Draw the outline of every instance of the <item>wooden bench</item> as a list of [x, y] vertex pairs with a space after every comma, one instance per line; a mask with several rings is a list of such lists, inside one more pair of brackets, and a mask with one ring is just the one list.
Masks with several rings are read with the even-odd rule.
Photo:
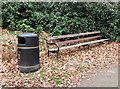
[[[108, 39], [103, 38], [103, 34], [99, 31], [95, 31], [93, 32], [89, 32], [77, 34], [72, 34], [57, 36], [51, 36], [53, 37], [49, 36], [47, 37], [46, 40], [48, 51], [48, 58], [49, 56], [49, 52], [54, 52], [52, 53], [56, 52], [57, 60], [58, 58], [59, 49], [60, 50], [66, 49], [70, 48], [83, 46], [88, 45], [95, 43], [99, 43], [110, 40]], [[53, 46], [51, 49], [50, 46]]]

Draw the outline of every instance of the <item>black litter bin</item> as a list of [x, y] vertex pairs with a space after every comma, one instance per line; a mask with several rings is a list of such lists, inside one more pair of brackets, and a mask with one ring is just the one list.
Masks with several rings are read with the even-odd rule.
[[39, 69], [40, 68], [39, 61], [39, 39], [37, 34], [31, 33], [21, 33], [23, 34], [19, 34], [18, 37], [18, 65], [20, 72], [33, 72]]

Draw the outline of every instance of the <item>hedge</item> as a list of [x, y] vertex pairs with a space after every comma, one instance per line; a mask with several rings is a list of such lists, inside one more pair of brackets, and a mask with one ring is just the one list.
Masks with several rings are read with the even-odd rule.
[[117, 41], [120, 42], [120, 28], [119, 21], [120, 21], [118, 11], [119, 4], [115, 3], [103, 3], [77, 2], [61, 2], [63, 3], [57, 2], [25, 2], [27, 3], [19, 2], [5, 2], [7, 3], [3, 3], [2, 9], [3, 23], [3, 28], [8, 28], [9, 30], [16, 31], [14, 30], [28, 31], [38, 33], [42, 31], [46, 31], [46, 32], [50, 33], [51, 36], [58, 35], [71, 34], [84, 32], [93, 31], [97, 31], [99, 30], [104, 33], [111, 37], [113, 41]]

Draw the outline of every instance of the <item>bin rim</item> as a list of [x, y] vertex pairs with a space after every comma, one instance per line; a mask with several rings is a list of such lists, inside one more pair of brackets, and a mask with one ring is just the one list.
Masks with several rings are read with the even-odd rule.
[[34, 33], [30, 33], [26, 32], [28, 33], [22, 33], [18, 34], [18, 37], [37, 37], [38, 35]]

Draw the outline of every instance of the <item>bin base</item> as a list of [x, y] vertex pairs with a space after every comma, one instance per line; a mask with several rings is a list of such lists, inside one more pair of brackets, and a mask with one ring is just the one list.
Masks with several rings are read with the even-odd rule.
[[40, 70], [40, 66], [37, 66], [33, 68], [25, 68], [21, 66], [19, 67], [19, 71], [23, 73], [24, 72], [25, 73], [34, 72], [38, 70], [39, 68]]

